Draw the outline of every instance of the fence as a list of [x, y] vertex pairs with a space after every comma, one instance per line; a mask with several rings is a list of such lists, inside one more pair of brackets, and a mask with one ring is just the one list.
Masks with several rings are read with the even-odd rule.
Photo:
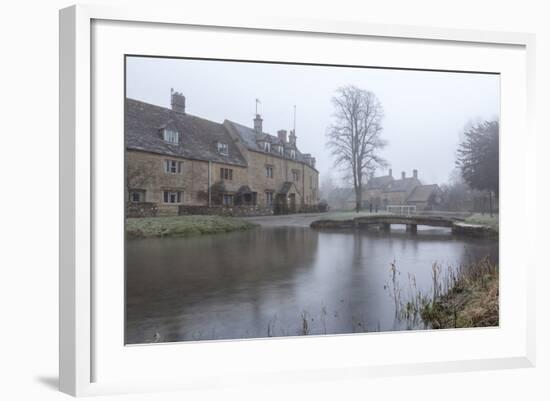
[[407, 215], [416, 214], [417, 210], [417, 209], [416, 205], [387, 205], [385, 210], [389, 213], [393, 213], [401, 215]]

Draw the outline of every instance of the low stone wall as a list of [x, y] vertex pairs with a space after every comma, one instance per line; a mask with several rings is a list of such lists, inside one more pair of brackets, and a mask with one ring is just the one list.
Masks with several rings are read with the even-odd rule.
[[178, 215], [215, 215], [235, 217], [243, 217], [260, 216], [273, 215], [273, 210], [269, 208], [261, 207], [257, 205], [249, 206], [220, 206], [216, 205], [210, 206], [180, 205], [178, 209]]
[[158, 208], [156, 203], [148, 202], [126, 202], [126, 217], [154, 217], [158, 215]]
[[474, 224], [470, 224], [461, 222], [457, 222], [453, 225], [452, 230], [453, 234], [459, 235], [463, 235], [475, 237], [482, 237], [487, 238], [494, 237], [498, 237], [498, 232], [492, 228], [488, 226]]

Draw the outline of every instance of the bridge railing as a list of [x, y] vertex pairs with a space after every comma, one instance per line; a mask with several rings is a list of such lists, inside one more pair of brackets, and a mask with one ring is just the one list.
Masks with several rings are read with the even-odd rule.
[[416, 205], [387, 205], [386, 208], [386, 212], [401, 215], [405, 215], [407, 216], [412, 215], [417, 213], [417, 209]]

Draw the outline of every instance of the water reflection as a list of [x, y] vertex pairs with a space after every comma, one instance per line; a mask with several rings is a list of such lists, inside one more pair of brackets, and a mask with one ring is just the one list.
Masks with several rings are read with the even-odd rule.
[[327, 334], [408, 329], [406, 324], [396, 319], [393, 301], [384, 286], [388, 284], [390, 263], [395, 262], [403, 278], [412, 273], [416, 278], [419, 289], [429, 289], [432, 263], [437, 262], [447, 265], [466, 263], [488, 255], [495, 261], [498, 257], [498, 243], [490, 240], [468, 240], [455, 238], [443, 230], [423, 230], [414, 236], [402, 230], [390, 233], [368, 232], [319, 232], [303, 227], [272, 227], [228, 234], [179, 239], [152, 239], [127, 241], [127, 314], [126, 343], [241, 338], [311, 334]]

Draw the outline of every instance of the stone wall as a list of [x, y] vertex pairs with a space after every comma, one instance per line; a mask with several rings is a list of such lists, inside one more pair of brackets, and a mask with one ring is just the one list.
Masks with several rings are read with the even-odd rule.
[[152, 202], [126, 202], [126, 217], [156, 217], [158, 214], [158, 208], [156, 204]]
[[[208, 206], [208, 189], [209, 163], [205, 161], [199, 161], [138, 151], [128, 150], [126, 154], [127, 173], [129, 178], [127, 183], [128, 189], [144, 191], [144, 201], [157, 204], [158, 210], [156, 215], [178, 215], [178, 206]], [[296, 200], [297, 212], [306, 211], [316, 207], [319, 201], [318, 196], [318, 172], [309, 165], [262, 152], [246, 151], [249, 167], [238, 166], [214, 162], [210, 163], [211, 175], [211, 185], [223, 186], [223, 193], [234, 194], [243, 186], [248, 186], [252, 192], [256, 192], [256, 202], [259, 210], [267, 210], [267, 192], [272, 192], [274, 196], [279, 192], [285, 182], [290, 181], [294, 183], [295, 188], [292, 192]], [[164, 204], [163, 194], [165, 190], [181, 192], [181, 204]], [[165, 168], [165, 160], [174, 160], [181, 163], [181, 171], [177, 173], [166, 173]], [[224, 179], [221, 175], [221, 168], [227, 168], [232, 170], [232, 179]], [[273, 177], [266, 177], [266, 164], [273, 168]], [[297, 181], [293, 178], [292, 170], [298, 171]]]
[[234, 206], [228, 207], [215, 205], [211, 206], [179, 205], [178, 215], [215, 215], [235, 217], [260, 216], [269, 215], [273, 215], [273, 210], [269, 208], [261, 207], [257, 205], [253, 206]]
[[[253, 191], [257, 192], [257, 201], [259, 205], [266, 205], [266, 192], [278, 193], [285, 182], [293, 182], [297, 190], [296, 197], [297, 208], [304, 204], [314, 205], [318, 203], [318, 174], [316, 170], [303, 163], [283, 158], [273, 154], [259, 152], [247, 151], [249, 167], [248, 170], [248, 184]], [[273, 177], [267, 177], [265, 169], [266, 165], [272, 166], [273, 172]], [[294, 180], [292, 170], [298, 171], [298, 180]]]

